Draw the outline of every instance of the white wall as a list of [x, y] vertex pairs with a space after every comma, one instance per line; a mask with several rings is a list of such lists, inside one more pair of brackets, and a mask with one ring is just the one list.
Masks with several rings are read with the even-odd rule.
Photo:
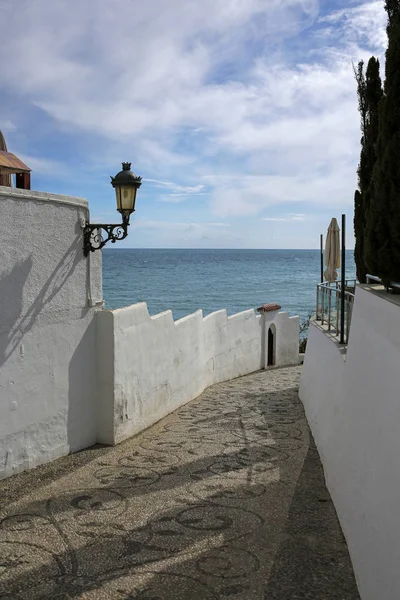
[[346, 537], [361, 595], [364, 600], [393, 600], [400, 597], [400, 521], [399, 516], [400, 492], [400, 306], [395, 297], [371, 291], [371, 286], [359, 286], [356, 291], [347, 355], [345, 360], [338, 347], [317, 325], [311, 326], [300, 386], [300, 396], [322, 459], [328, 486]]
[[201, 311], [175, 322], [170, 311], [150, 318], [145, 303], [114, 311], [99, 310], [101, 303], [101, 251], [83, 257], [82, 223], [88, 218], [87, 202], [82, 199], [0, 187], [0, 461], [0, 479], [93, 444], [97, 441], [114, 444], [149, 426], [178, 407], [199, 395], [207, 386], [258, 370], [267, 362], [265, 338], [270, 322], [276, 329], [276, 365], [281, 366], [298, 362], [298, 318], [276, 312], [257, 315], [251, 310], [229, 317], [223, 310], [203, 318]]
[[96, 334], [93, 319], [95, 309], [90, 307], [88, 299], [90, 292], [94, 301], [101, 300], [101, 253], [97, 252], [85, 259], [83, 255], [81, 221], [88, 216], [87, 201], [76, 198], [0, 187], [0, 220], [1, 224], [0, 253], [0, 478], [45, 462], [90, 445], [96, 441], [95, 403], [96, 399]]
[[250, 310], [228, 317], [225, 310], [216, 312], [203, 318], [201, 310], [174, 323], [171, 310], [150, 318], [145, 302], [114, 311], [102, 311], [97, 314], [99, 367], [99, 387], [98, 440], [112, 445], [142, 430], [197, 396], [207, 387], [215, 383], [228, 380], [263, 368], [265, 355], [262, 334], [271, 322], [276, 326], [276, 366], [298, 363], [299, 326], [297, 317], [290, 317], [285, 313], [267, 313], [263, 327], [263, 317]]

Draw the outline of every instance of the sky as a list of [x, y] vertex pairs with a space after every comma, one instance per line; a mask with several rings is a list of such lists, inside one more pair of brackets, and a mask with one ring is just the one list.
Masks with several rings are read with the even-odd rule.
[[0, 71], [0, 125], [10, 150], [32, 167], [32, 189], [88, 198], [92, 222], [116, 222], [115, 197], [109, 178], [120, 170], [122, 160], [132, 162], [132, 170], [143, 177], [128, 237], [118, 247], [169, 248], [318, 248], [320, 233], [325, 234], [331, 218], [347, 215], [347, 248], [353, 247], [353, 202], [361, 138], [353, 64], [374, 54], [383, 62], [386, 45], [386, 14], [381, 0], [103, 0], [0, 0], [2, 55]]

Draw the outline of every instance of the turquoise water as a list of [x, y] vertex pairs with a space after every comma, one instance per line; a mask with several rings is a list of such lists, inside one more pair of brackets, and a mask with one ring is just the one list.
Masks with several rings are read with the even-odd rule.
[[[265, 303], [276, 302], [291, 314], [305, 317], [309, 311], [315, 308], [316, 285], [320, 276], [320, 256], [318, 250], [246, 250], [166, 249], [104, 249], [103, 254], [103, 294], [106, 308], [118, 308], [142, 301], [147, 303], [151, 315], [171, 308], [175, 320], [202, 308], [204, 315], [224, 307], [230, 315]], [[354, 251], [346, 251], [346, 275], [349, 279], [355, 277]]]

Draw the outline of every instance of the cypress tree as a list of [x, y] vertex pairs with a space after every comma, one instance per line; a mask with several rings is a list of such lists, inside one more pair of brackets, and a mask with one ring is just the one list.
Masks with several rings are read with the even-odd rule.
[[400, 281], [400, 68], [400, 0], [386, 0], [385, 6], [388, 16], [387, 32], [388, 38], [388, 47], [386, 53], [385, 82], [384, 93], [379, 106], [379, 121], [377, 149], [377, 158], [373, 175], [365, 243], [365, 260], [370, 272], [381, 277], [386, 288], [391, 281]]
[[358, 169], [358, 180], [359, 190], [355, 191], [354, 205], [355, 259], [357, 270], [357, 278], [361, 283], [365, 282], [368, 269], [365, 260], [365, 239], [370, 203], [373, 192], [373, 172], [377, 157], [377, 143], [379, 127], [379, 105], [383, 94], [381, 81], [379, 73], [379, 62], [375, 57], [371, 57], [368, 64], [365, 77], [363, 70], [363, 62], [361, 61], [355, 74], [357, 82], [357, 90], [359, 102], [359, 110], [361, 118], [361, 129], [362, 133], [360, 162]]
[[355, 239], [354, 256], [356, 267], [356, 272], [357, 278], [360, 283], [365, 283], [366, 280], [367, 268], [364, 262], [364, 223], [363, 200], [363, 194], [358, 190], [356, 189], [354, 199], [354, 229]]
[[364, 157], [364, 150], [366, 123], [367, 119], [365, 81], [365, 77], [363, 69], [364, 63], [360, 60], [357, 70], [354, 68], [355, 77], [357, 82], [357, 86], [358, 106], [361, 119], [361, 130], [362, 134], [361, 143], [361, 151], [360, 162], [357, 173], [358, 175], [358, 183], [359, 189], [355, 191], [354, 204], [354, 226], [355, 242], [354, 255], [356, 266], [357, 279], [363, 284], [366, 279], [366, 275], [367, 271], [364, 262], [364, 232], [365, 228], [363, 204], [363, 188], [362, 173], [364, 173], [362, 166], [365, 162]]

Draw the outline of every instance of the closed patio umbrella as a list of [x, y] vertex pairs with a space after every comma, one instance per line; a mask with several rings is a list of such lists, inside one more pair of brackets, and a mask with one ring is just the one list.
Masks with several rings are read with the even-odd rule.
[[325, 280], [329, 282], [335, 281], [338, 276], [337, 270], [340, 266], [340, 244], [339, 227], [336, 218], [333, 217], [328, 228], [325, 247], [325, 264], [327, 268], [324, 273]]

